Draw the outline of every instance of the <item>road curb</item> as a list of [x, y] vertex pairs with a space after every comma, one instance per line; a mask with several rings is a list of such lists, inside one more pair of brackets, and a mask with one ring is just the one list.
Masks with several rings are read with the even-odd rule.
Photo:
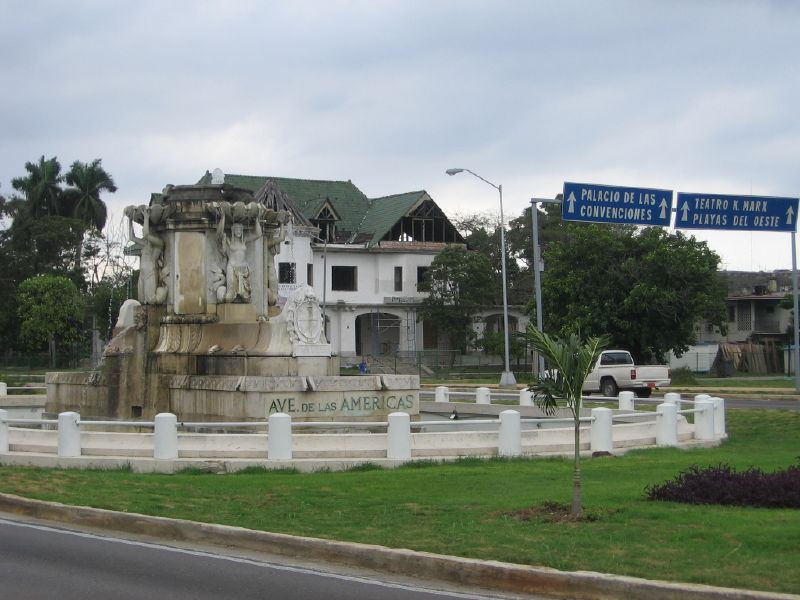
[[701, 585], [681, 584], [590, 572], [565, 572], [543, 567], [536, 567], [491, 561], [476, 560], [359, 543], [352, 543], [258, 531], [243, 528], [61, 504], [36, 500], [0, 493], [0, 511], [40, 519], [185, 542], [200, 543], [323, 561], [400, 575], [424, 578], [497, 591], [531, 594], [579, 600], [608, 600], [624, 598], [646, 598], [650, 600], [738, 599], [745, 600], [799, 600], [800, 596], [731, 589]]

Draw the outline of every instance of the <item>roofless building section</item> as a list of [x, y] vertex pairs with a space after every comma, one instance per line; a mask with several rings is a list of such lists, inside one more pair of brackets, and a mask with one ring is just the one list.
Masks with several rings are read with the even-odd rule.
[[390, 230], [381, 240], [386, 241], [431, 242], [438, 243], [465, 243], [464, 239], [441, 210], [428, 196], [421, 201], [395, 223]]

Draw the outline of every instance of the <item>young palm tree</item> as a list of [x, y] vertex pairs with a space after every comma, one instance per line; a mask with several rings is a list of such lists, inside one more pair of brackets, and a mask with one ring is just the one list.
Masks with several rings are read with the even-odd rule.
[[580, 469], [580, 421], [582, 402], [582, 391], [586, 378], [597, 362], [601, 353], [610, 341], [605, 337], [591, 337], [583, 341], [574, 333], [564, 338], [552, 337], [537, 330], [532, 324], [528, 329], [528, 337], [533, 348], [545, 358], [551, 368], [537, 381], [528, 386], [534, 394], [535, 403], [548, 415], [553, 415], [561, 402], [571, 411], [574, 422], [574, 468], [572, 510], [574, 516], [582, 516], [581, 474]]
[[114, 193], [117, 189], [112, 177], [101, 167], [101, 159], [96, 159], [90, 163], [74, 162], [65, 178], [68, 185], [73, 186], [64, 192], [70, 201], [72, 211], [71, 216], [81, 220], [88, 226], [101, 231], [105, 225], [107, 217], [106, 205], [100, 197], [103, 191]]

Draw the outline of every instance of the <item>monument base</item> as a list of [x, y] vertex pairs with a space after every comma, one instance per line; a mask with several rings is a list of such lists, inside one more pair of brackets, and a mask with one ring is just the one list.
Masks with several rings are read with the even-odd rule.
[[124, 376], [105, 374], [96, 377], [93, 373], [55, 372], [47, 374], [48, 397], [45, 411], [52, 414], [67, 411], [79, 412], [84, 419], [118, 419], [143, 418], [151, 421], [158, 412], [170, 412], [177, 415], [179, 421], [263, 421], [272, 413], [280, 412], [290, 414], [295, 421], [385, 421], [390, 413], [400, 411], [415, 415], [419, 414], [419, 378], [413, 375], [333, 376], [241, 376], [159, 375], [154, 382], [163, 393], [151, 397], [120, 393], [124, 389], [139, 387]]

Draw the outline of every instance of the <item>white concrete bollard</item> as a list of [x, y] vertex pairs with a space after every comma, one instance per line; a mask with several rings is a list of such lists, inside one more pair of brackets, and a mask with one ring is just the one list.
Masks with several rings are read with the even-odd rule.
[[525, 388], [519, 391], [519, 402], [520, 406], [533, 406], [533, 394], [529, 389]]
[[700, 394], [694, 396], [694, 402], [696, 402], [702, 400], [708, 400], [712, 397], [711, 396], [707, 394]]
[[171, 413], [160, 413], [155, 416], [154, 423], [154, 458], [161, 460], [173, 460], [178, 458], [177, 416]]
[[656, 421], [656, 442], [657, 446], [665, 446], [670, 447], [677, 446], [678, 442], [677, 429], [677, 404], [670, 402], [666, 402], [656, 407], [657, 416]]
[[0, 453], [5, 453], [9, 452], [9, 426], [7, 421], [8, 417], [8, 413], [5, 409], [0, 409]]
[[612, 452], [613, 448], [613, 410], [603, 407], [599, 407], [591, 409], [591, 415], [593, 418], [590, 431], [591, 452]]
[[695, 401], [695, 408], [698, 412], [694, 413], [695, 439], [700, 440], [709, 440], [714, 439], [714, 403], [709, 399]]
[[387, 442], [387, 459], [398, 460], [410, 460], [411, 456], [411, 441], [410, 418], [409, 414], [402, 412], [393, 412], [388, 417]]
[[291, 416], [284, 413], [275, 413], [269, 416], [268, 443], [268, 460], [292, 460], [292, 437]]
[[635, 409], [634, 399], [635, 395], [633, 391], [623, 391], [618, 393], [618, 406], [619, 410], [626, 411], [634, 411]]
[[489, 388], [485, 387], [478, 387], [476, 390], [476, 404], [491, 404], [491, 393]]
[[664, 403], [670, 404], [674, 404], [676, 407], [676, 411], [681, 411], [681, 397], [679, 393], [673, 392], [669, 392], [664, 395]]
[[6, 396], [7, 394], [7, 384], [4, 382], [0, 382], [0, 396]]
[[500, 421], [498, 445], [498, 451], [500, 456], [511, 457], [520, 456], [522, 452], [521, 443], [521, 429], [520, 412], [513, 410], [504, 410], [499, 414]]
[[80, 415], [75, 412], [63, 412], [58, 415], [58, 457], [77, 457], [81, 456], [80, 424]]
[[435, 402], [449, 402], [449, 388], [446, 386], [437, 386], [435, 389]]
[[711, 400], [714, 404], [714, 432], [716, 437], [724, 437], [726, 434], [726, 426], [725, 403], [724, 399], [719, 397], [712, 397]]

